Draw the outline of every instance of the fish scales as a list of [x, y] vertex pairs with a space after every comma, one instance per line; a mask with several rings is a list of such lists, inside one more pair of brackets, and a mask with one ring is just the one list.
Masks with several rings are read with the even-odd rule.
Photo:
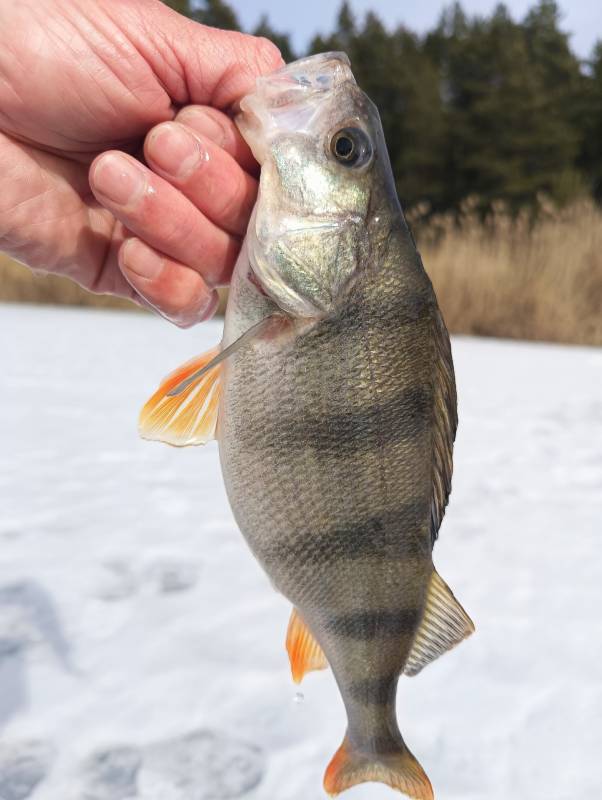
[[344, 54], [325, 54], [296, 62], [257, 82], [256, 91], [242, 100], [237, 123], [262, 167], [259, 194], [232, 280], [221, 352], [198, 358], [166, 381], [141, 412], [142, 434], [178, 445], [204, 443], [215, 432], [228, 496], [238, 524], [251, 549], [276, 588], [294, 604], [287, 646], [295, 679], [328, 663], [333, 670], [348, 716], [347, 736], [326, 771], [324, 788], [333, 795], [364, 781], [381, 781], [417, 800], [433, 800], [431, 783], [401, 737], [396, 714], [396, 689], [401, 674], [413, 675], [471, 633], [474, 625], [434, 569], [432, 553], [451, 487], [452, 451], [456, 425], [456, 396], [449, 340], [435, 296], [400, 209], [377, 110], [357, 86]]
[[[222, 451], [228, 491], [242, 531], [276, 587], [298, 607], [319, 640], [350, 704], [382, 706], [370, 725], [381, 735], [390, 728], [396, 683], [423, 611], [428, 577], [431, 570], [430, 504], [432, 460], [431, 421], [434, 411], [429, 331], [434, 311], [427, 278], [419, 292], [423, 300], [420, 318], [412, 323], [384, 326], [370, 311], [376, 304], [359, 302], [354, 309], [354, 324], [348, 324], [346, 308], [341, 311], [340, 322], [331, 319], [268, 358], [259, 346], [254, 353], [235, 355], [226, 368], [223, 439], [237, 445]], [[389, 267], [385, 253], [382, 264], [375, 264], [354, 296], [379, 291], [380, 278]], [[406, 304], [414, 310], [419, 300], [401, 282], [391, 286], [390, 302], [402, 308], [399, 293], [404, 293]], [[391, 249], [388, 259], [398, 258], [398, 249]], [[404, 352], [404, 360], [392, 356]]]

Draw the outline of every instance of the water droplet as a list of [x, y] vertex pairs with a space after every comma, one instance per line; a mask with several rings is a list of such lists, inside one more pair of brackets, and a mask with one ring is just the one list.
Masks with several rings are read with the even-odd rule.
[[299, 705], [303, 703], [305, 699], [304, 693], [298, 692], [294, 695], [293, 702], [298, 705]]

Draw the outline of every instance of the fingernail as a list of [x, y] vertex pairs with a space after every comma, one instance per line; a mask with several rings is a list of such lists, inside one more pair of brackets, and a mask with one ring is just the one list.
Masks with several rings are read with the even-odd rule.
[[146, 183], [146, 177], [142, 167], [137, 165], [133, 160], [124, 155], [110, 153], [102, 156], [95, 168], [93, 176], [94, 188], [109, 200], [119, 205], [130, 205], [143, 193]]
[[177, 123], [166, 123], [159, 126], [150, 134], [148, 144], [148, 154], [154, 165], [168, 175], [181, 179], [189, 176], [207, 156], [199, 140], [182, 126]]
[[219, 303], [219, 298], [215, 290], [208, 295], [201, 297], [193, 308], [189, 308], [180, 313], [172, 314], [168, 318], [177, 325], [183, 328], [188, 328], [205, 321], [212, 317]]
[[193, 107], [188, 107], [179, 112], [178, 116], [178, 120], [184, 124], [188, 124], [192, 128], [208, 138], [219, 146], [222, 146], [226, 137], [224, 127], [217, 121], [206, 111], [202, 109]]
[[129, 238], [123, 245], [121, 251], [121, 262], [124, 267], [131, 272], [145, 279], [153, 279], [157, 277], [163, 268], [163, 258], [155, 251], [140, 240], [135, 238]]

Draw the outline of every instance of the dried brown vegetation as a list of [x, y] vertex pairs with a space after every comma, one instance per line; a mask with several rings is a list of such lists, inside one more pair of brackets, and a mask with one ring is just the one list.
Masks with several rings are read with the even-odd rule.
[[485, 223], [481, 223], [476, 212], [469, 207], [456, 219], [450, 215], [431, 219], [426, 227], [416, 225], [417, 238], [425, 266], [432, 280], [449, 329], [453, 332], [490, 336], [581, 344], [602, 345], [602, 212], [592, 201], [584, 199], [559, 212], [543, 203], [535, 223], [527, 212], [514, 220], [499, 206]]
[[[424, 262], [433, 282], [448, 326], [452, 332], [502, 337], [584, 344], [602, 345], [602, 211], [589, 200], [583, 200], [560, 212], [543, 204], [535, 223], [526, 212], [514, 220], [499, 206], [483, 225], [470, 204], [457, 219], [451, 215], [431, 218], [427, 224], [413, 223]], [[52, 276], [35, 275], [20, 265], [0, 256], [0, 300], [126, 308], [135, 308], [129, 301], [89, 294], [68, 280]]]

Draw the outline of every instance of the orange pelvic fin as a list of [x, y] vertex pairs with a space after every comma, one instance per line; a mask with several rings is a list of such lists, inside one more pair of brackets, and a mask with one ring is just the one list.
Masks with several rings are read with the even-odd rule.
[[215, 437], [221, 382], [221, 364], [212, 367], [210, 363], [220, 355], [220, 348], [216, 347], [186, 363], [168, 376], [144, 406], [139, 416], [139, 431], [142, 438], [160, 441], [176, 446], [198, 445], [206, 443]]
[[328, 662], [320, 646], [300, 616], [297, 610], [293, 607], [287, 634], [286, 646], [290, 661], [292, 676], [295, 683], [300, 683], [305, 675], [309, 672], [328, 668]]
[[354, 750], [348, 738], [346, 738], [327, 769], [324, 780], [324, 787], [329, 796], [334, 797], [346, 790], [361, 783], [372, 782], [383, 783], [415, 800], [434, 800], [433, 790], [427, 775], [410, 751], [401, 742], [398, 752], [376, 753], [364, 753]]

